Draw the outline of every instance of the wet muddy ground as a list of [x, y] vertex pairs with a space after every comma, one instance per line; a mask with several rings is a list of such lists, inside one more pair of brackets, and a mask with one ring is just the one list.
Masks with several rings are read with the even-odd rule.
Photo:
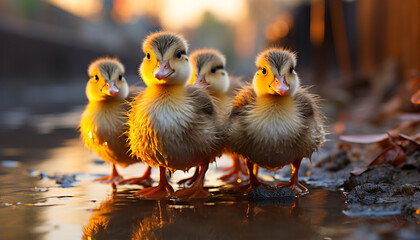
[[[418, 201], [420, 178], [408, 177], [415, 182], [406, 182], [402, 176], [419, 175], [418, 166], [402, 168], [384, 167], [372, 170], [348, 180], [349, 172], [361, 165], [347, 159], [335, 150], [335, 145], [331, 143], [313, 159], [312, 165], [306, 160], [300, 171], [301, 179], [310, 190], [309, 194], [295, 199], [282, 201], [255, 201], [231, 189], [236, 186], [218, 180], [222, 173], [216, 169], [230, 165], [229, 157], [223, 157], [210, 167], [205, 184], [213, 195], [209, 199], [185, 202], [140, 200], [132, 197], [132, 193], [143, 187], [134, 185], [118, 186], [115, 191], [109, 184], [93, 183], [92, 179], [109, 174], [111, 169], [94, 154], [84, 149], [75, 128], [83, 107], [70, 107], [64, 112], [50, 112], [28, 113], [21, 109], [2, 114], [0, 136], [0, 225], [1, 239], [228, 239], [420, 239], [419, 213], [420, 205]], [[270, 184], [288, 180], [290, 168], [286, 167], [276, 173], [260, 170], [260, 177]], [[143, 164], [135, 164], [119, 171], [125, 178], [139, 176], [146, 169]], [[178, 171], [172, 177], [173, 187], [181, 188], [174, 183], [193, 172], [185, 174]], [[404, 183], [400, 189], [392, 185], [399, 181]], [[151, 175], [156, 180], [158, 174], [155, 168]], [[368, 176], [384, 176], [384, 181]]]

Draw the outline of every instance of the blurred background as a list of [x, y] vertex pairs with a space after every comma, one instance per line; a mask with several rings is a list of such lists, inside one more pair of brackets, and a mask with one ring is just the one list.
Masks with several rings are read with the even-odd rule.
[[[0, 0], [0, 161], [0, 216], [9, 216], [0, 218], [0, 231], [6, 239], [76, 239], [81, 236], [82, 225], [87, 223], [94, 206], [111, 195], [110, 186], [91, 183], [92, 175], [109, 173], [109, 169], [94, 154], [83, 148], [77, 128], [81, 113], [87, 101], [84, 89], [89, 78], [86, 71], [90, 62], [101, 56], [119, 57], [126, 67], [126, 78], [130, 84], [142, 83], [138, 73], [138, 67], [144, 56], [140, 45], [147, 34], [161, 29], [179, 32], [190, 42], [190, 50], [206, 47], [217, 48], [227, 56], [227, 68], [231, 74], [242, 77], [243, 81], [250, 81], [256, 70], [254, 59], [259, 52], [271, 46], [283, 47], [298, 53], [297, 71], [304, 85], [313, 85], [311, 91], [322, 95], [324, 109], [331, 127], [331, 139], [340, 134], [370, 133], [378, 130], [371, 128], [362, 130], [360, 126], [368, 122], [376, 125], [400, 112], [418, 112], [420, 108], [410, 103], [410, 98], [420, 87], [420, 0], [210, 0]], [[310, 221], [321, 226], [319, 232], [339, 231], [337, 225], [352, 228], [348, 223], [360, 221], [344, 219], [342, 212], [344, 202], [341, 192], [314, 191], [309, 197], [301, 201], [304, 210], [295, 215], [305, 218], [303, 225], [282, 219], [304, 228], [296, 233], [306, 233]], [[77, 178], [81, 183], [73, 187], [57, 187], [58, 182], [65, 173]], [[139, 171], [137, 165], [122, 172], [126, 176], [135, 176]], [[138, 204], [130, 204], [127, 211], [133, 213]], [[334, 144], [332, 140], [324, 152], [331, 152]], [[210, 170], [210, 178], [217, 179], [216, 170]], [[389, 228], [379, 221], [380, 230]], [[361, 222], [362, 230], [370, 227]], [[301, 215], [313, 211], [313, 216]], [[14, 208], [18, 203], [27, 206]], [[242, 234], [249, 232], [239, 228]]]
[[[205, 47], [219, 48], [227, 56], [227, 67], [233, 75], [242, 76], [245, 81], [249, 81], [255, 71], [254, 59], [258, 52], [270, 46], [277, 46], [287, 48], [298, 53], [298, 71], [304, 84], [315, 85], [314, 90], [339, 107], [363, 103], [365, 97], [370, 98], [361, 115], [368, 114], [380, 104], [389, 101], [403, 88], [410, 92], [411, 79], [417, 78], [420, 65], [420, 1], [408, 0], [402, 4], [397, 0], [354, 1], [350, 0], [215, 0], [211, 1], [197, 0], [41, 0], [1, 0], [0, 5], [0, 109], [15, 112], [18, 108], [27, 107], [33, 111], [65, 110], [69, 106], [86, 102], [84, 88], [88, 79], [86, 68], [92, 60], [106, 55], [119, 57], [126, 66], [126, 76], [131, 85], [141, 81], [137, 73], [142, 57], [141, 42], [148, 33], [162, 29], [179, 32], [187, 38], [192, 50]], [[16, 124], [23, 114], [16, 114], [11, 118], [1, 120]], [[401, 108], [404, 104], [393, 101], [392, 108]]]

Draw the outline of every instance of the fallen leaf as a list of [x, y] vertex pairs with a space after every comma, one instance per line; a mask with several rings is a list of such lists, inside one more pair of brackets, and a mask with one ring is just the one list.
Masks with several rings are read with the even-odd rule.
[[398, 145], [395, 144], [390, 146], [385, 149], [376, 157], [369, 163], [367, 167], [363, 167], [355, 170], [350, 173], [353, 175], [359, 175], [366, 171], [369, 167], [382, 165], [387, 164], [393, 165], [394, 166], [398, 166], [405, 162], [406, 158], [406, 154], [402, 148]]
[[420, 89], [418, 90], [417, 91], [411, 98], [411, 101], [412, 103], [417, 105], [420, 104]]
[[368, 166], [374, 166], [378, 165], [389, 164], [394, 166], [398, 166], [406, 160], [406, 154], [402, 148], [398, 145], [391, 145], [385, 149], [374, 159], [372, 161]]
[[419, 149], [420, 147], [420, 142], [416, 140], [416, 139], [400, 133], [396, 138], [401, 139], [399, 140], [404, 140], [408, 141], [413, 144], [417, 146]]
[[348, 135], [340, 136], [339, 139], [343, 141], [354, 143], [368, 144], [373, 143], [380, 142], [389, 138], [387, 133], [382, 133], [384, 134], [378, 134], [360, 135]]
[[351, 175], [357, 176], [363, 173], [368, 170], [368, 167], [361, 167], [363, 168], [359, 168], [350, 172]]
[[420, 114], [418, 113], [402, 113], [398, 114], [398, 119], [401, 121], [409, 121], [420, 122]]

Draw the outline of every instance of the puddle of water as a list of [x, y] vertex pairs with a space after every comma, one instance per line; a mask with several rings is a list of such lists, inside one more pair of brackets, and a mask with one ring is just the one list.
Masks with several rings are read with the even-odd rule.
[[[222, 174], [212, 164], [206, 177], [206, 185], [213, 194], [212, 198], [206, 200], [185, 202], [167, 201], [151, 201], [134, 199], [131, 194], [142, 188], [138, 186], [119, 186], [115, 192], [110, 185], [92, 182], [95, 177], [109, 174], [111, 169], [95, 155], [84, 149], [73, 125], [66, 123], [67, 130], [62, 130], [63, 125], [54, 120], [60, 127], [48, 126], [48, 131], [13, 130], [1, 132], [0, 151], [0, 230], [3, 239], [193, 239], [329, 239], [379, 239], [385, 237], [415, 239], [419, 232], [419, 226], [396, 216], [373, 218], [350, 217], [344, 214], [345, 198], [341, 192], [312, 187], [309, 194], [299, 198], [293, 204], [254, 206], [242, 195], [230, 190], [230, 186], [218, 179]], [[119, 168], [120, 173], [127, 178], [141, 175], [147, 166], [140, 164], [135, 164], [125, 169]], [[191, 170], [188, 174], [178, 171], [172, 177], [173, 183], [194, 173]], [[270, 173], [262, 170], [262, 178], [268, 181], [283, 174]], [[229, 165], [230, 161], [226, 156], [217, 162], [218, 169]], [[157, 180], [158, 172], [153, 169], [152, 177]]]

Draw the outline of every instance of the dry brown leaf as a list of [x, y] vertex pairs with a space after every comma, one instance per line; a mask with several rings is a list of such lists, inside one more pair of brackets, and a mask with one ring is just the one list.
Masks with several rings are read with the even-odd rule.
[[386, 133], [382, 133], [384, 134], [377, 134], [359, 135], [348, 135], [340, 136], [339, 139], [343, 141], [354, 143], [367, 144], [379, 142], [388, 139], [388, 134]]
[[406, 154], [402, 148], [398, 145], [395, 144], [388, 147], [372, 160], [367, 167], [363, 167], [355, 170], [350, 173], [353, 175], [359, 175], [366, 171], [369, 167], [374, 166], [389, 164], [394, 166], [398, 166], [406, 161]]
[[420, 104], [420, 89], [418, 90], [417, 91], [411, 98], [411, 101], [412, 103], [417, 105]]

